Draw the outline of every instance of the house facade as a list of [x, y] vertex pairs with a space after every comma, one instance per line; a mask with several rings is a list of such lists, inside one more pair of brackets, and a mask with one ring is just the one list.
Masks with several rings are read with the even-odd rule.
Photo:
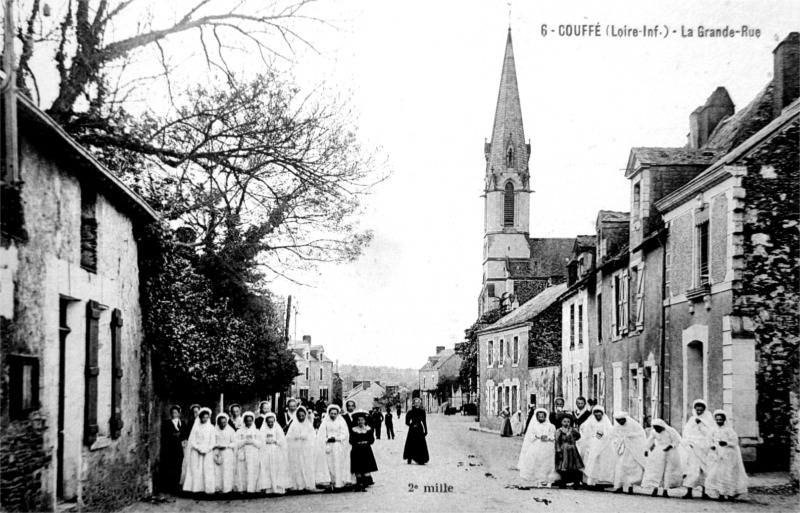
[[[437, 346], [435, 355], [429, 357], [427, 362], [419, 371], [419, 384], [423, 406], [427, 412], [439, 412], [445, 407], [461, 407], [463, 403], [461, 390], [457, 381], [459, 375], [462, 358], [452, 349], [445, 349], [445, 346]], [[442, 390], [440, 385], [449, 384]]]
[[374, 381], [361, 381], [355, 386], [350, 391], [344, 401], [355, 401], [356, 405], [356, 409], [370, 410], [377, 405], [376, 400], [384, 396], [386, 389], [380, 382]]
[[561, 362], [561, 334], [562, 326], [560, 296], [567, 290], [567, 285], [564, 283], [550, 287], [494, 323], [478, 331], [478, 380], [482, 384], [480, 406], [480, 426], [490, 429], [499, 429], [501, 424], [500, 413], [507, 406], [512, 413], [520, 410], [526, 413], [528, 405], [552, 408], [554, 399], [562, 393]]
[[152, 491], [152, 470], [151, 423], [154, 419], [149, 354], [143, 342], [138, 236], [146, 225], [157, 221], [157, 214], [29, 100], [20, 96], [16, 101], [18, 112], [19, 176], [10, 176], [8, 166], [4, 167], [0, 287], [2, 398], [0, 402], [0, 494], [3, 510], [53, 511], [63, 506], [104, 511], [120, 507]]
[[289, 389], [289, 396], [304, 400], [317, 400], [321, 398], [326, 402], [330, 404], [333, 398], [335, 374], [334, 364], [332, 360], [326, 356], [322, 345], [312, 345], [311, 335], [304, 335], [301, 341], [294, 341], [287, 347], [293, 352], [298, 372]]
[[794, 378], [781, 370], [785, 364], [796, 371], [798, 338], [798, 214], [800, 203], [798, 192], [798, 127], [799, 123], [798, 80], [800, 38], [794, 32], [774, 50], [774, 80], [746, 107], [717, 126], [706, 139], [694, 136], [692, 143], [725, 150], [725, 155], [693, 180], [656, 204], [668, 226], [669, 261], [665, 307], [672, 377], [667, 405], [672, 418], [685, 419], [694, 397], [704, 397], [728, 411], [740, 438], [744, 460], [752, 462], [771, 462], [785, 466], [792, 447], [791, 433], [776, 426], [791, 426], [790, 413], [786, 411]]

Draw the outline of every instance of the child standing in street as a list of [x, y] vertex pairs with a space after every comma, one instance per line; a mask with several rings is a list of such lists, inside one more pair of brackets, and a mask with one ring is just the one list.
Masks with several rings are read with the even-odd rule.
[[562, 416], [561, 421], [561, 427], [557, 430], [555, 443], [556, 455], [556, 469], [559, 473], [561, 477], [559, 487], [564, 488], [569, 483], [573, 483], [575, 487], [579, 487], [581, 482], [581, 477], [584, 465], [576, 445], [577, 440], [581, 437], [580, 433], [573, 425], [573, 415], [567, 414]]
[[395, 437], [393, 427], [393, 415], [391, 411], [391, 407], [387, 406], [386, 411], [385, 419], [386, 431], [387, 439], [394, 439]]

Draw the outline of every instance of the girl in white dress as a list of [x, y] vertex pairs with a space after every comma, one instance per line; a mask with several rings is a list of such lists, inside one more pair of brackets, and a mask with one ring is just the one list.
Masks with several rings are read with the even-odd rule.
[[259, 432], [254, 425], [254, 413], [249, 411], [243, 415], [244, 426], [236, 432], [237, 452], [236, 489], [240, 492], [253, 493], [259, 491], [257, 486], [260, 468], [260, 456], [261, 438]]
[[612, 425], [605, 413], [603, 407], [595, 406], [590, 417], [580, 426], [583, 451], [585, 483], [590, 486], [598, 487], [604, 484], [613, 485], [617, 457], [612, 440]]
[[292, 483], [291, 487], [296, 491], [316, 491], [315, 470], [315, 446], [316, 432], [313, 427], [312, 422], [305, 407], [299, 406], [295, 413], [295, 420], [290, 427], [287, 434], [288, 458], [289, 475]]
[[633, 486], [641, 483], [643, 472], [647, 459], [645, 455], [647, 440], [646, 434], [641, 425], [629, 416], [627, 412], [618, 412], [613, 415], [616, 422], [611, 431], [612, 441], [617, 458], [614, 476], [614, 493], [623, 493], [623, 488], [627, 487], [629, 494], [633, 494]]
[[[191, 451], [191, 446], [189, 445], [187, 439], [187, 443], [184, 447], [184, 457], [182, 463], [181, 473], [180, 480], [180, 485], [182, 486], [185, 480], [190, 457]], [[190, 429], [190, 433], [194, 426], [199, 423], [198, 415], [201, 408], [198, 404], [192, 404], [189, 410], [192, 417], [191, 420], [192, 426]]]
[[215, 436], [215, 428], [209, 420], [211, 413], [210, 408], [200, 408], [198, 415], [198, 419], [191, 432], [188, 442], [190, 449], [189, 459], [183, 487], [184, 491], [196, 493], [202, 492], [210, 494], [214, 494], [215, 488], [214, 459], [213, 451]]
[[742, 494], [747, 493], [748, 480], [742, 460], [738, 437], [730, 425], [727, 414], [724, 410], [715, 410], [714, 415], [716, 425], [712, 435], [712, 443], [708, 467], [709, 471], [705, 488], [709, 497], [721, 500], [732, 500]]
[[228, 415], [224, 413], [217, 414], [213, 454], [215, 471], [215, 491], [218, 493], [229, 493], [233, 491], [236, 465], [236, 451], [237, 445], [235, 431], [229, 424], [229, 419]]
[[317, 485], [330, 486], [334, 490], [341, 489], [356, 482], [351, 470], [350, 457], [351, 448], [349, 442], [349, 429], [344, 419], [339, 415], [340, 407], [334, 403], [327, 407], [327, 415], [323, 420], [317, 433], [318, 449], [323, 451], [323, 458], [317, 458], [317, 462], [325, 462], [316, 469]]
[[534, 413], [534, 417], [528, 427], [518, 461], [518, 466], [522, 479], [527, 482], [531, 482], [534, 486], [549, 486], [560, 478], [555, 469], [555, 426], [548, 421], [547, 411], [542, 408], [537, 408]]
[[654, 419], [653, 428], [648, 440], [646, 452], [647, 460], [642, 480], [642, 488], [653, 488], [652, 496], [657, 496], [659, 487], [663, 489], [663, 496], [668, 497], [668, 489], [681, 486], [683, 473], [680, 456], [678, 450], [683, 440], [675, 429], [668, 425], [661, 419]]
[[283, 429], [276, 423], [276, 414], [268, 413], [259, 431], [261, 436], [260, 470], [257, 488], [268, 494], [284, 494], [287, 488], [291, 486], [287, 458], [287, 443]]
[[691, 498], [695, 488], [703, 489], [707, 475], [709, 454], [712, 441], [712, 433], [716, 426], [713, 416], [707, 409], [706, 401], [698, 399], [693, 402], [692, 415], [684, 427], [682, 435], [686, 457], [685, 474], [682, 485], [688, 489], [684, 498]]

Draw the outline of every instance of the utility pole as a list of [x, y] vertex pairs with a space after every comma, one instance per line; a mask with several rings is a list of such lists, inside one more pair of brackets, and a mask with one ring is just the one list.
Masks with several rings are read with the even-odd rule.
[[3, 107], [2, 162], [3, 167], [1, 179], [7, 185], [17, 184], [19, 180], [19, 164], [18, 153], [16, 88], [14, 40], [14, 15], [13, 0], [5, 0], [4, 27], [4, 41], [3, 70], [5, 75], [2, 82]]

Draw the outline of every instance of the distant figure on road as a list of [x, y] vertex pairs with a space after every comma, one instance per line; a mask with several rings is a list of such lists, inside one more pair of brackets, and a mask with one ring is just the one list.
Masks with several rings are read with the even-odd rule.
[[511, 421], [511, 425], [512, 431], [515, 436], [522, 436], [524, 429], [524, 424], [521, 410], [517, 410], [512, 416]]
[[502, 419], [500, 434], [501, 437], [509, 437], [513, 436], [513, 431], [511, 425], [511, 417], [510, 412], [508, 406], [502, 410], [500, 415]]
[[425, 436], [426, 438], [428, 432], [425, 412], [421, 407], [421, 398], [413, 398], [412, 409], [406, 413], [406, 418], [405, 423], [409, 428], [404, 450], [403, 457], [410, 465], [412, 460], [421, 465], [423, 465], [429, 461], [429, 455]]
[[381, 431], [382, 425], [384, 418], [379, 408], [377, 406], [372, 413], [372, 423], [375, 433], [376, 440], [381, 438]]
[[401, 405], [398, 403], [396, 406], [397, 419], [399, 420], [401, 415]]
[[393, 427], [393, 416], [391, 412], [391, 408], [387, 406], [385, 418], [386, 430], [387, 439], [394, 439], [395, 437]]

